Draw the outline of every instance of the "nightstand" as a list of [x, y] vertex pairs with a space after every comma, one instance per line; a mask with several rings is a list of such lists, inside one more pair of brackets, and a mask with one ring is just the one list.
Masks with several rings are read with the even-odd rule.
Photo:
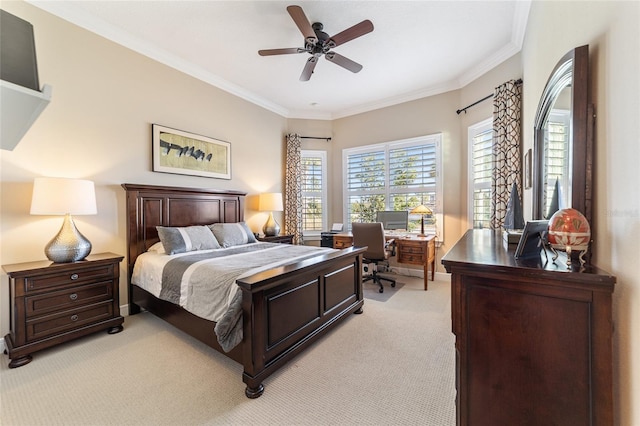
[[263, 242], [279, 243], [284, 244], [292, 244], [293, 242], [293, 235], [279, 235], [275, 236], [262, 236], [256, 237], [257, 240]]
[[5, 336], [5, 343], [10, 360], [9, 367], [14, 368], [27, 364], [32, 360], [31, 353], [60, 344], [97, 331], [106, 330], [111, 334], [121, 331], [124, 319], [119, 313], [119, 265], [124, 257], [111, 253], [91, 254], [84, 260], [71, 263], [53, 263], [49, 261], [40, 261], [6, 265], [1, 266], [9, 278], [11, 332]]

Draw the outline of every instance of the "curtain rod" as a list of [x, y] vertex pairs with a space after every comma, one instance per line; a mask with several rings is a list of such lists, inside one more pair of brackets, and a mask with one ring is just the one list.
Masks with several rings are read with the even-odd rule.
[[[464, 111], [466, 115], [466, 110], [484, 101], [493, 97], [494, 97], [494, 94], [491, 94], [463, 108], [456, 111], [458, 115], [462, 112]], [[515, 81], [515, 84], [521, 84], [523, 79], [519, 79]]]
[[302, 139], [309, 139], [326, 140], [327, 142], [331, 141], [332, 138], [330, 137], [322, 137], [304, 136], [299, 136], [301, 140]]

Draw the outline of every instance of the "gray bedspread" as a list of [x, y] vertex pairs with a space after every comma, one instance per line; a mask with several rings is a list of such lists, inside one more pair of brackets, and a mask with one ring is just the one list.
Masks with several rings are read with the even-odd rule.
[[197, 252], [170, 260], [164, 267], [162, 273], [162, 287], [159, 298], [179, 305], [196, 315], [216, 322], [215, 331], [219, 343], [226, 353], [242, 341], [242, 293], [236, 283], [237, 279], [274, 267], [296, 262], [325, 253], [329, 250], [316, 247], [266, 243], [253, 243], [221, 250]]

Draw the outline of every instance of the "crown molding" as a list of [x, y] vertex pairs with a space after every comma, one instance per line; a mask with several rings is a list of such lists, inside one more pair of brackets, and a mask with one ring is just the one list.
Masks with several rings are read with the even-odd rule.
[[193, 64], [163, 50], [120, 29], [74, 7], [72, 2], [53, 2], [33, 0], [25, 0], [30, 4], [69, 22], [143, 55], [241, 98], [275, 113], [285, 117], [289, 116], [289, 110], [257, 95]]
[[293, 111], [274, 103], [197, 66], [129, 34], [73, 6], [73, 2], [53, 2], [38, 0], [25, 0], [32, 5], [125, 47], [218, 88], [286, 118], [328, 120], [337, 119], [420, 99], [459, 89], [470, 83], [520, 51], [523, 43], [531, 4], [531, 0], [519, 0], [515, 2], [514, 18], [511, 41], [481, 63], [459, 76], [447, 82], [415, 91], [363, 104], [331, 113], [307, 110]]

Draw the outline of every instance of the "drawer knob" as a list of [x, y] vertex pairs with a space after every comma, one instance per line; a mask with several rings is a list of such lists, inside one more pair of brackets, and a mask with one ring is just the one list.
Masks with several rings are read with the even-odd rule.
[[70, 278], [72, 280], [77, 280], [79, 278], [78, 274], [75, 273], [71, 275]]
[[78, 296], [76, 293], [74, 293], [69, 296], [71, 300], [75, 300], [73, 301], [77, 300]]
[[76, 321], [78, 320], [78, 315], [75, 314], [71, 316], [71, 320], [75, 322]]

